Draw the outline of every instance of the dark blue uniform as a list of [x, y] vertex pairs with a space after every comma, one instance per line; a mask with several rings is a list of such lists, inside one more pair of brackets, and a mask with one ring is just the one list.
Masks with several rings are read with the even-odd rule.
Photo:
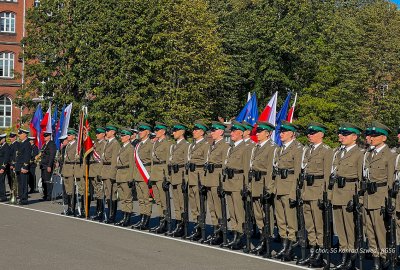
[[5, 178], [6, 174], [6, 169], [8, 165], [10, 156], [10, 148], [8, 144], [7, 143], [3, 143], [5, 144], [0, 145], [0, 170], [2, 169], [5, 171], [4, 172], [0, 174], [0, 201], [5, 201], [7, 200], [6, 195]]
[[29, 186], [30, 190], [29, 193], [31, 193], [35, 192], [36, 188], [36, 173], [35, 173], [37, 165], [36, 166], [35, 158], [39, 153], [38, 147], [34, 144], [33, 143], [31, 153], [31, 157], [29, 169]]
[[13, 186], [11, 172], [10, 166], [11, 166], [15, 167], [16, 153], [19, 143], [18, 141], [15, 141], [9, 145], [10, 150], [9, 153], [8, 166], [6, 167], [6, 171], [9, 187], [11, 191]]
[[[51, 140], [44, 145], [43, 146], [41, 152], [42, 152], [40, 165], [42, 181], [43, 191], [43, 199], [45, 200], [49, 200], [51, 199], [52, 187], [51, 179], [53, 172], [55, 158], [56, 152], [56, 147], [55, 142]], [[51, 168], [51, 172], [48, 172], [47, 169], [49, 167]]]
[[[20, 200], [20, 204], [25, 204], [28, 199], [28, 188], [29, 170], [29, 166], [31, 155], [31, 145], [28, 139], [26, 139], [18, 145], [16, 153], [15, 167], [15, 171], [17, 175], [18, 183], [18, 195]], [[27, 170], [27, 172], [23, 174], [22, 170]]]

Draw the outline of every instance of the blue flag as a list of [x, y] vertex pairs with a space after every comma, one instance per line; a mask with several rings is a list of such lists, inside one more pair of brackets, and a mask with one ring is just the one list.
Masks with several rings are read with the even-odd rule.
[[55, 127], [54, 138], [55, 143], [58, 151], [59, 149], [60, 151], [60, 138], [62, 133], [62, 129], [64, 121], [64, 116], [65, 104], [62, 108], [59, 121], [57, 123]]
[[280, 132], [281, 122], [284, 120], [286, 120], [288, 112], [290, 100], [291, 98], [291, 93], [289, 92], [285, 101], [280, 111], [278, 112], [276, 120], [275, 137], [275, 143], [280, 146], [282, 145], [282, 143], [280, 139]]
[[258, 110], [256, 94], [254, 93], [251, 98], [246, 104], [245, 107], [244, 107], [236, 118], [236, 121], [240, 122], [244, 120], [250, 124], [253, 125], [257, 122], [258, 118]]
[[30, 128], [31, 136], [35, 137], [35, 145], [39, 147], [40, 144], [41, 146], [40, 137], [41, 131], [40, 122], [42, 121], [43, 115], [42, 109], [40, 104], [39, 104], [32, 119], [30, 124]]
[[55, 136], [56, 135], [54, 135], [56, 131], [57, 115], [57, 104], [54, 109], [54, 111], [51, 121], [52, 130], [53, 138], [54, 140]]

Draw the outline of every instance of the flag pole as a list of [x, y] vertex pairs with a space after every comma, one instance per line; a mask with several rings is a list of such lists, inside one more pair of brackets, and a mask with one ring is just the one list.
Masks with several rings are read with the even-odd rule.
[[[89, 184], [88, 177], [89, 173], [88, 156], [86, 156], [84, 161], [85, 163], [85, 201], [85, 211], [86, 219], [88, 219], [89, 215], [89, 195], [88, 197]], [[85, 105], [84, 110], [84, 114], [87, 118], [87, 108]], [[86, 138], [89, 136], [88, 131], [87, 129], [86, 132]], [[86, 124], [85, 122], [84, 124]], [[86, 152], [86, 149], [85, 150]]]

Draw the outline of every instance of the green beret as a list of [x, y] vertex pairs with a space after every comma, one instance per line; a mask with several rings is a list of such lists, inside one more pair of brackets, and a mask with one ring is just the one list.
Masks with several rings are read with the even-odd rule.
[[129, 135], [129, 136], [133, 135], [133, 134], [130, 128], [121, 128], [120, 130], [120, 134], [121, 136], [125, 135]]
[[95, 131], [97, 133], [95, 134], [105, 133], [106, 132], [105, 128], [101, 127], [97, 127]]
[[152, 126], [150, 124], [143, 122], [139, 122], [138, 127], [139, 132], [141, 130], [147, 130], [152, 131]]
[[161, 122], [155, 122], [154, 130], [155, 129], [162, 129], [166, 130], [168, 129], [167, 125]]
[[314, 122], [310, 122], [307, 127], [307, 130], [310, 131], [321, 132], [325, 134], [327, 130], [327, 127], [320, 123]]
[[371, 127], [371, 134], [381, 135], [388, 136], [391, 131], [387, 126], [379, 122], [375, 121], [374, 120], [371, 124], [370, 129]]
[[226, 129], [226, 125], [223, 124], [223, 123], [215, 121], [212, 121], [212, 123], [211, 128], [220, 130], [224, 130]]
[[257, 124], [257, 129], [261, 129], [269, 131], [271, 131], [275, 130], [275, 126], [272, 124], [268, 122], [264, 121], [258, 121]]
[[246, 129], [240, 122], [236, 121], [232, 121], [232, 124], [230, 130], [232, 131], [236, 130], [240, 130], [244, 132]]
[[342, 132], [349, 132], [353, 133], [357, 135], [360, 135], [362, 131], [362, 129], [354, 124], [345, 122], [346, 123], [341, 123], [339, 129], [339, 133]]
[[185, 125], [181, 123], [175, 123], [172, 128], [172, 130], [186, 130], [184, 131], [188, 130], [188, 127]]
[[70, 128], [69, 128], [67, 132], [68, 135], [77, 135], [77, 133], [78, 133], [76, 129]]
[[207, 125], [205, 125], [202, 121], [198, 120], [196, 122], [195, 120], [194, 127], [193, 129], [197, 129], [195, 128], [203, 130], [205, 132], [209, 129]]
[[241, 123], [242, 125], [246, 130], [250, 130], [250, 132], [253, 128], [253, 126], [249, 123], [247, 121], [243, 120]]
[[282, 121], [280, 129], [282, 131], [289, 131], [296, 132], [298, 128], [297, 126], [292, 123], [289, 122], [284, 120], [285, 121]]
[[113, 130], [117, 132], [118, 130], [118, 129], [115, 125], [111, 124], [107, 124], [105, 128], [106, 132], [107, 131]]

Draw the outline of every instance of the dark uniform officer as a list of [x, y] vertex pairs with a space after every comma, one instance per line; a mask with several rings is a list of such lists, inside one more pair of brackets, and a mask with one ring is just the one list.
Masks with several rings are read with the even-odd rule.
[[36, 169], [37, 165], [36, 162], [36, 158], [39, 154], [39, 150], [37, 146], [35, 144], [35, 137], [29, 136], [28, 138], [30, 142], [32, 148], [30, 164], [29, 169], [29, 189], [30, 187], [29, 193], [35, 193], [37, 184], [36, 181]]
[[219, 184], [220, 177], [222, 177], [222, 170], [229, 146], [223, 138], [226, 127], [223, 123], [213, 121], [210, 130], [213, 142], [209, 147], [205, 168], [205, 175], [203, 184], [207, 189], [207, 201], [213, 227], [214, 227], [214, 233], [209, 240], [211, 244], [218, 245], [222, 243], [222, 232], [221, 228], [223, 223], [222, 217], [221, 202], [217, 191]]
[[20, 143], [17, 149], [16, 154], [15, 173], [16, 171], [18, 182], [18, 193], [19, 199], [18, 204], [22, 205], [27, 204], [28, 200], [28, 190], [29, 168], [29, 164], [31, 156], [31, 146], [27, 138], [29, 131], [25, 129], [19, 129], [18, 133], [20, 141]]
[[[276, 154], [277, 148], [271, 137], [272, 133], [275, 129], [275, 126], [267, 122], [258, 121], [257, 124], [257, 128], [256, 133], [258, 142], [251, 151], [250, 168], [250, 172], [252, 180], [249, 184], [251, 189], [254, 213], [256, 224], [260, 232], [261, 232], [266, 224], [264, 224], [264, 218], [265, 214], [263, 210], [263, 205], [268, 202], [263, 201], [264, 188], [269, 199], [269, 200], [273, 200], [273, 195], [275, 191], [275, 184], [272, 177], [273, 175], [273, 167], [274, 157]], [[269, 222], [271, 235], [262, 235], [261, 240], [258, 246], [254, 248], [251, 252], [257, 254], [264, 254], [265, 250], [266, 237], [271, 237], [273, 233], [274, 223], [273, 214], [273, 210], [270, 210]]]
[[12, 189], [13, 185], [12, 181], [11, 170], [14, 170], [16, 158], [16, 153], [19, 143], [17, 140], [17, 134], [13, 132], [10, 132], [9, 135], [10, 145], [9, 143], [10, 149], [10, 154], [8, 166], [6, 168], [6, 173], [10, 190]]
[[104, 210], [103, 199], [104, 195], [103, 190], [103, 185], [101, 173], [102, 166], [102, 162], [101, 157], [103, 156], [104, 150], [106, 144], [105, 135], [105, 128], [99, 127], [95, 129], [97, 141], [94, 146], [96, 153], [100, 156], [100, 160], [97, 160], [94, 155], [94, 152], [91, 153], [89, 160], [89, 180], [92, 184], [94, 193], [94, 197], [96, 198], [96, 215], [92, 216], [92, 220], [102, 220], [103, 216], [103, 208]]
[[204, 137], [208, 129], [208, 127], [201, 121], [195, 121], [193, 132], [193, 142], [189, 145], [187, 159], [188, 186], [189, 198], [189, 202], [192, 218], [194, 219], [195, 225], [192, 233], [188, 238], [196, 241], [200, 239], [201, 235], [201, 230], [199, 222], [200, 208], [200, 200], [199, 189], [198, 176], [202, 185], [204, 181], [204, 172], [203, 168], [206, 161], [209, 145]]
[[280, 132], [280, 137], [282, 142], [282, 146], [277, 151], [275, 167], [277, 167], [278, 175], [276, 176], [275, 185], [276, 190], [275, 205], [276, 218], [279, 234], [283, 241], [283, 247], [275, 256], [275, 258], [281, 258], [285, 260], [291, 260], [293, 252], [293, 245], [296, 241], [297, 222], [296, 209], [290, 206], [290, 201], [296, 201], [296, 188], [297, 180], [301, 170], [301, 163], [303, 148], [300, 142], [296, 141], [295, 134], [297, 131], [297, 126], [286, 121], [282, 121]]
[[116, 140], [115, 135], [118, 130], [113, 124], [109, 124], [105, 127], [106, 131], [106, 138], [107, 140], [102, 157], [102, 164], [101, 175], [104, 187], [104, 191], [106, 199], [108, 204], [109, 214], [108, 223], [114, 223], [117, 209], [116, 186], [117, 158], [120, 148], [120, 143]]
[[119, 151], [117, 159], [117, 171], [116, 175], [117, 191], [120, 202], [120, 206], [123, 213], [123, 219], [119, 222], [115, 224], [123, 227], [129, 226], [130, 222], [131, 215], [133, 210], [132, 199], [131, 185], [133, 181], [135, 164], [134, 157], [134, 148], [130, 141], [130, 137], [133, 133], [127, 128], [120, 128], [120, 135], [122, 146]]
[[182, 220], [184, 213], [184, 201], [182, 189], [182, 174], [184, 173], [188, 148], [189, 143], [185, 140], [185, 133], [188, 129], [188, 127], [181, 123], [175, 123], [172, 128], [172, 135], [176, 142], [170, 147], [169, 163], [169, 167], [168, 172], [170, 175], [170, 180], [172, 187], [172, 197], [174, 205], [176, 225], [176, 227], [171, 234], [172, 236], [179, 237], [183, 236], [184, 228]]
[[241, 190], [243, 193], [243, 183], [247, 186], [247, 178], [249, 170], [250, 154], [249, 148], [245, 144], [243, 140], [243, 134], [246, 129], [242, 124], [233, 120], [231, 128], [231, 138], [233, 145], [229, 148], [225, 162], [225, 171], [227, 178], [224, 184], [224, 188], [227, 198], [227, 202], [230, 218], [230, 223], [234, 236], [232, 240], [227, 243], [225, 247], [229, 247], [232, 249], [241, 249], [244, 245], [243, 237], [244, 211]]
[[132, 228], [144, 230], [148, 229], [150, 219], [152, 211], [152, 205], [149, 199], [149, 190], [148, 181], [150, 174], [152, 155], [153, 144], [149, 137], [153, 127], [149, 124], [142, 122], [140, 122], [138, 126], [139, 136], [141, 142], [136, 146], [135, 151], [135, 164], [134, 177], [137, 193], [138, 200], [140, 211], [141, 219], [137, 223], [132, 226]]
[[0, 137], [0, 202], [2, 202], [7, 201], [6, 192], [5, 180], [6, 174], [6, 167], [7, 169], [10, 153], [10, 148], [8, 144], [6, 142], [6, 134], [1, 134]]
[[335, 218], [335, 226], [339, 241], [340, 249], [343, 250], [341, 263], [333, 269], [351, 269], [355, 259], [355, 254], [351, 254], [351, 251], [355, 250], [355, 232], [354, 213], [346, 210], [348, 203], [352, 200], [356, 190], [360, 190], [359, 184], [362, 180], [363, 172], [363, 168], [364, 150], [356, 144], [357, 139], [361, 134], [361, 129], [355, 125], [350, 123], [344, 123], [339, 126], [338, 136], [341, 147], [336, 150], [334, 156], [333, 171], [336, 181], [330, 184], [329, 189], [333, 191], [329, 193], [333, 207], [333, 214]]
[[167, 228], [167, 223], [165, 218], [167, 214], [166, 201], [166, 197], [165, 192], [163, 189], [163, 183], [164, 177], [167, 177], [168, 171], [168, 164], [170, 152], [171, 143], [166, 139], [167, 125], [160, 122], [155, 122], [154, 131], [156, 135], [157, 141], [154, 142], [152, 152], [151, 170], [150, 177], [154, 198], [156, 202], [160, 219], [159, 225], [151, 229], [150, 231], [158, 233], [164, 233]]
[[366, 220], [366, 234], [368, 239], [369, 247], [372, 253], [374, 262], [373, 269], [381, 269], [385, 267], [387, 255], [386, 230], [382, 214], [382, 210], [385, 206], [385, 201], [388, 195], [388, 187], [392, 187], [394, 179], [395, 165], [395, 157], [396, 157], [385, 143], [389, 134], [390, 130], [388, 127], [378, 122], [371, 122], [371, 145], [374, 146], [374, 150], [368, 153], [366, 160], [366, 169], [369, 173], [369, 178], [367, 182], [367, 189], [363, 196], [364, 200], [363, 206], [364, 205]]
[[321, 252], [323, 245], [323, 218], [322, 211], [318, 205], [318, 201], [323, 199], [323, 192], [327, 190], [332, 167], [333, 157], [333, 151], [329, 146], [323, 143], [324, 136], [327, 131], [326, 126], [312, 121], [308, 126], [306, 132], [308, 140], [310, 143], [309, 147], [303, 150], [304, 156], [303, 165], [305, 176], [302, 193], [302, 199], [304, 203], [303, 210], [306, 230], [309, 243], [311, 247], [310, 257], [305, 259], [304, 261], [300, 261], [299, 264], [304, 265], [309, 263], [311, 267], [322, 267], [323, 261], [323, 252]]
[[44, 144], [41, 150], [41, 158], [40, 165], [42, 181], [43, 191], [43, 200], [51, 200], [52, 190], [52, 185], [53, 185], [51, 180], [53, 172], [54, 166], [54, 162], [57, 149], [55, 144], [53, 140], [51, 140], [51, 131], [44, 133]]

